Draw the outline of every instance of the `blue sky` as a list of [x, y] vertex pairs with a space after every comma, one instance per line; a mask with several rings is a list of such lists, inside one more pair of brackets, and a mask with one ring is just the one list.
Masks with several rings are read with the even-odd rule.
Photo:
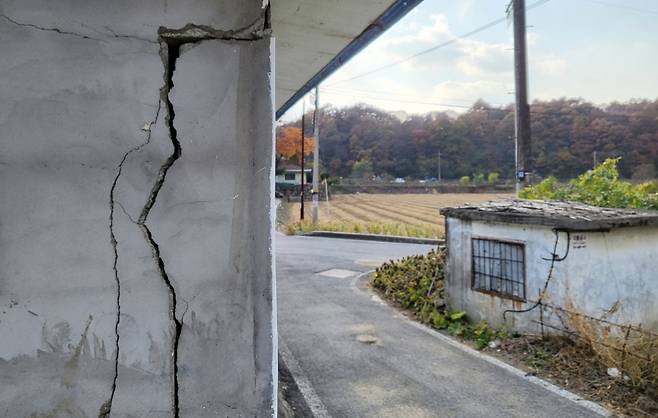
[[[344, 106], [360, 103], [368, 103], [389, 111], [403, 110], [409, 113], [421, 113], [438, 110], [452, 110], [460, 112], [480, 97], [493, 104], [505, 104], [514, 100], [512, 24], [503, 23], [413, 60], [353, 80], [349, 79], [459, 36], [503, 16], [508, 0], [425, 0], [418, 7], [329, 78], [321, 84], [321, 104]], [[658, 0], [551, 0], [527, 11], [530, 100], [566, 97], [578, 97], [600, 104], [637, 98], [658, 99]], [[284, 120], [300, 116], [299, 104], [284, 116]], [[526, 0], [529, 7], [536, 1]]]

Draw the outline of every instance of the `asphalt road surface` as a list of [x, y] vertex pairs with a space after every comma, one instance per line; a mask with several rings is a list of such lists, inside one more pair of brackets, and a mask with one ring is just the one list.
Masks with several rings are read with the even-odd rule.
[[306, 397], [310, 399], [317, 417], [384, 418], [471, 417], [594, 417], [599, 415], [575, 402], [457, 347], [416, 326], [378, 298], [364, 286], [365, 276], [359, 280], [359, 274], [371, 270], [384, 261], [429, 251], [430, 246], [340, 239], [276, 235], [278, 305], [278, 324], [281, 353]]

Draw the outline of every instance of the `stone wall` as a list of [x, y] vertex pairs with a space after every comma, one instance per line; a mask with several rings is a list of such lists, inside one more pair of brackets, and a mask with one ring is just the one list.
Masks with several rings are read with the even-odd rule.
[[0, 1], [0, 223], [0, 415], [15, 417], [72, 417], [269, 416], [274, 409], [276, 363], [271, 236], [273, 117], [268, 19], [262, 0], [117, 1], [47, 0]]

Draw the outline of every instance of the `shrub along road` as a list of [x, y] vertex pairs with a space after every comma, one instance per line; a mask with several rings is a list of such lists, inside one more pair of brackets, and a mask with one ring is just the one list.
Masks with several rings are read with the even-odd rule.
[[598, 415], [573, 402], [441, 340], [413, 326], [397, 312], [384, 304], [369, 291], [355, 285], [357, 273], [368, 271], [387, 260], [428, 252], [431, 246], [295, 236], [277, 234], [278, 328], [286, 362], [294, 361], [291, 371], [303, 380], [300, 384], [315, 403], [314, 409], [322, 417], [370, 417], [387, 418], [474, 417], [590, 417]]

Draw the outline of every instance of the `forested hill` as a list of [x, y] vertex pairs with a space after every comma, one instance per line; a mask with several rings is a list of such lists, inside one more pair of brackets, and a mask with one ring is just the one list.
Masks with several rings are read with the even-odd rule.
[[[499, 172], [502, 178], [511, 178], [514, 172], [514, 107], [495, 108], [479, 100], [464, 114], [433, 113], [411, 116], [403, 121], [393, 114], [364, 105], [342, 108], [324, 107], [321, 113], [320, 132], [320, 146], [322, 171], [334, 176], [350, 176], [356, 167], [359, 173], [372, 171], [375, 175], [399, 177], [430, 178], [437, 176], [437, 157], [440, 150], [443, 177], [450, 180], [479, 173]], [[553, 175], [561, 179], [572, 178], [592, 167], [595, 150], [599, 162], [608, 157], [622, 157], [619, 167], [622, 176], [629, 178], [654, 177], [658, 167], [658, 101], [634, 101], [626, 103], [613, 103], [603, 108], [579, 99], [561, 99], [545, 102], [534, 102], [531, 106], [534, 170], [541, 176]], [[313, 135], [309, 112], [306, 135]], [[298, 122], [289, 125], [301, 126]]]

